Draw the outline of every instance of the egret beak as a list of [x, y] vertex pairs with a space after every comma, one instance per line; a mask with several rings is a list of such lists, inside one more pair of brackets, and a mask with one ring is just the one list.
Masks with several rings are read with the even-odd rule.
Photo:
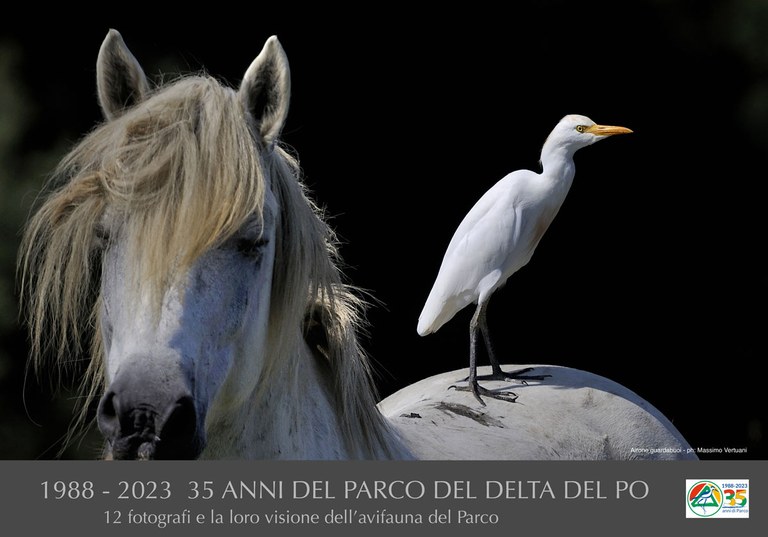
[[601, 125], [595, 124], [588, 128], [585, 132], [600, 136], [609, 136], [613, 135], [620, 134], [632, 133], [633, 131], [627, 128], [619, 126], [611, 126]]

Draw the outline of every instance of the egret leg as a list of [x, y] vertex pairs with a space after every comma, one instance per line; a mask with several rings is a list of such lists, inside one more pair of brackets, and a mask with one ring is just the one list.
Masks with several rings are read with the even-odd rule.
[[[470, 323], [470, 371], [467, 379], [468, 383], [467, 387], [454, 386], [450, 386], [460, 391], [471, 391], [474, 396], [482, 406], [486, 406], [484, 401], [482, 400], [481, 395], [509, 402], [516, 402], [517, 395], [509, 391], [492, 391], [482, 387], [478, 384], [476, 351], [477, 345], [477, 334], [479, 327], [485, 336], [488, 327], [484, 328], [485, 322], [485, 310], [487, 306], [487, 301], [479, 303], [473, 316]], [[481, 317], [483, 325], [479, 326]]]
[[479, 327], [482, 334], [485, 345], [491, 366], [492, 366], [492, 373], [490, 377], [502, 380], [506, 380], [504, 377], [505, 375], [501, 368], [498, 360], [496, 357], [491, 340], [487, 323], [486, 313], [488, 301], [486, 301], [480, 311], [479, 310], [478, 321]]
[[[470, 369], [469, 376], [465, 379], [468, 383], [467, 387], [450, 386], [461, 391], [470, 391], [483, 407], [485, 404], [480, 395], [514, 403], [518, 397], [513, 391], [491, 391], [479, 385], [478, 380], [497, 380], [501, 381], [518, 380], [525, 384], [530, 380], [543, 380], [552, 375], [524, 375], [535, 368], [529, 367], [510, 372], [503, 372], [494, 352], [487, 324], [486, 314], [488, 301], [479, 302], [470, 323]], [[492, 373], [488, 375], [477, 376], [477, 338], [478, 328], [482, 335], [492, 369]]]
[[491, 375], [484, 375], [477, 378], [481, 380], [520, 380], [523, 384], [527, 384], [526, 380], [542, 380], [552, 376], [548, 374], [542, 375], [523, 375], [533, 370], [533, 367], [524, 368], [510, 372], [504, 372], [501, 368], [498, 360], [493, 349], [486, 318], [486, 313], [488, 301], [483, 304], [482, 309], [478, 306], [478, 317], [477, 322], [481, 331], [492, 369]]

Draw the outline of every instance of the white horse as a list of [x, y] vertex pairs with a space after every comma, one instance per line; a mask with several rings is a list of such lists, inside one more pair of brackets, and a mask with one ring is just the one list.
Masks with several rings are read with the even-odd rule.
[[60, 367], [86, 353], [90, 365], [83, 381], [83, 421], [91, 402], [99, 401], [95, 419], [106, 440], [106, 458], [282, 458], [287, 459], [406, 458], [447, 459], [614, 458], [676, 458], [690, 447], [665, 417], [627, 389], [596, 376], [563, 368], [544, 368], [552, 377], [542, 384], [515, 387], [521, 393], [517, 403], [493, 401], [479, 409], [470, 395], [447, 388], [466, 373], [454, 372], [416, 383], [377, 405], [368, 362], [357, 340], [363, 304], [344, 282], [337, 266], [334, 235], [302, 188], [297, 161], [278, 143], [288, 108], [290, 85], [288, 61], [277, 39], [272, 36], [247, 71], [238, 90], [229, 89], [208, 76], [189, 76], [155, 88], [114, 29], [103, 42], [97, 61], [98, 98], [106, 121], [83, 139], [60, 164], [41, 203], [26, 227], [20, 258], [20, 273], [35, 366], [41, 368], [47, 355]]

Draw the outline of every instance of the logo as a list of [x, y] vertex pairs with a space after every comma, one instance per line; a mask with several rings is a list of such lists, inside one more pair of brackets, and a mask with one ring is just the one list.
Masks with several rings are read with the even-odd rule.
[[687, 499], [687, 504], [689, 508], [696, 516], [703, 517], [711, 517], [718, 513], [722, 507], [723, 503], [723, 494], [722, 490], [717, 484], [712, 481], [705, 480], [696, 482], [688, 488]]
[[748, 496], [749, 492], [749, 480], [745, 479], [714, 480], [688, 479], [686, 483], [686, 518], [749, 518]]

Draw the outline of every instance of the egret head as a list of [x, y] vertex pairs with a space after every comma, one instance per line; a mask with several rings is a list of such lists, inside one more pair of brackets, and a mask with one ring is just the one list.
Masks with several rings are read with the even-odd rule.
[[630, 129], [624, 127], [614, 126], [598, 125], [588, 117], [574, 114], [565, 116], [560, 121], [549, 136], [546, 143], [552, 143], [565, 146], [574, 151], [592, 144], [609, 136], [619, 134], [632, 133]]

